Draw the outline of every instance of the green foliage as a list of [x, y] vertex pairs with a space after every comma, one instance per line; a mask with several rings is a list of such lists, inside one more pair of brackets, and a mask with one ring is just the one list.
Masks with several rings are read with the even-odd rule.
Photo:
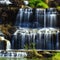
[[57, 6], [57, 8], [60, 12], [60, 6]]
[[24, 48], [28, 50], [30, 48], [31, 49], [35, 49], [35, 43], [31, 43], [30, 45], [26, 44], [25, 44]]
[[24, 48], [28, 50], [28, 46], [29, 47], [27, 43], [24, 47]]
[[45, 0], [30, 0], [29, 2], [29, 6], [33, 8], [49, 8], [49, 6], [43, 1]]
[[60, 60], [60, 52], [58, 53], [56, 53], [55, 56], [52, 57], [52, 60]]

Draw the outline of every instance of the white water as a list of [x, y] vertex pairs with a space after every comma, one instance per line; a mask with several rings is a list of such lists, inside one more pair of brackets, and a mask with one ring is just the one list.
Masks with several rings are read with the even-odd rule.
[[[21, 47], [19, 47], [20, 49], [24, 49], [25, 44], [28, 44], [29, 47], [27, 48], [30, 48], [30, 46], [33, 42], [35, 44], [35, 48], [33, 45], [33, 48], [40, 49], [53, 49], [56, 47], [57, 47], [56, 50], [59, 46], [59, 44], [57, 44], [58, 42], [59, 37], [58, 39], [57, 35], [58, 36], [57, 32], [58, 32], [56, 28], [55, 29], [56, 26], [57, 14], [56, 15], [57, 11], [53, 8], [54, 9], [51, 8], [47, 9], [47, 12], [46, 9], [38, 9], [40, 8], [35, 9], [35, 10], [31, 8], [29, 9], [30, 8], [22, 9], [23, 8], [19, 9], [19, 11], [17, 15], [16, 24], [15, 25], [19, 27], [20, 29], [17, 29], [17, 30], [14, 34], [14, 36], [17, 36], [17, 37], [15, 40], [14, 39], [13, 37], [12, 41], [15, 41], [17, 41], [15, 43], [17, 44], [18, 46], [17, 45], [16, 48], [18, 48], [18, 47], [19, 46]], [[53, 41], [54, 37], [52, 40], [52, 35], [55, 34], [56, 35], [57, 39], [56, 40], [57, 42], [55, 47], [54, 46]], [[21, 35], [19, 39], [18, 39], [17, 39], [18, 38], [18, 34], [19, 32], [20, 34]], [[12, 46], [14, 46], [14, 44], [13, 43], [15, 42], [13, 42], [12, 42]], [[16, 43], [18, 41], [19, 40], [20, 43], [18, 43], [20, 44]], [[33, 18], [32, 20], [31, 22], [31, 18]], [[20, 28], [22, 28], [24, 29], [22, 29]], [[30, 29], [31, 28], [33, 29]]]
[[[25, 44], [28, 44], [28, 48], [30, 48], [31, 47], [31, 48], [44, 49], [54, 49], [53, 38], [52, 40], [52, 35], [55, 34], [57, 39], [56, 38], [57, 43], [59, 42], [58, 38], [59, 39], [57, 34], [55, 33], [59, 31], [58, 30], [53, 28], [45, 28], [41, 29], [37, 30], [39, 29], [34, 30], [36, 29], [29, 29], [31, 30], [27, 29], [23, 29], [18, 31], [17, 29], [18, 32], [13, 34], [15, 34], [16, 37], [17, 35], [18, 40], [19, 38], [17, 34], [18, 33], [22, 34], [21, 35], [20, 39], [21, 38], [19, 41], [20, 41], [21, 45], [17, 44], [22, 47], [19, 49], [24, 49]], [[33, 43], [34, 44], [36, 45], [31, 46], [33, 47], [29, 46]], [[60, 46], [56, 44], [56, 48], [58, 48]], [[17, 38], [16, 41], [18, 41]], [[14, 40], [13, 38], [12, 40]], [[27, 40], [26, 41], [26, 39], [27, 39]], [[13, 45], [14, 47], [14, 44]]]
[[[6, 50], [10, 50], [11, 49], [11, 45], [10, 41], [5, 39], [5, 38], [1, 36], [0, 39], [0, 41], [6, 41]], [[4, 46], [3, 45], [3, 47], [4, 47]]]

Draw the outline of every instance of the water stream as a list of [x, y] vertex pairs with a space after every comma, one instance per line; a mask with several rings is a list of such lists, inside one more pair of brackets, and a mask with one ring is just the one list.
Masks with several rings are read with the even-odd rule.
[[[25, 49], [27, 43], [27, 48], [30, 49], [37, 48], [35, 49], [49, 50], [59, 49], [59, 33], [57, 28], [56, 27], [57, 22], [56, 24], [57, 18], [57, 10], [54, 8], [43, 9], [39, 8], [34, 9], [30, 8], [24, 8], [26, 9], [20, 8], [17, 15], [15, 26], [18, 27], [19, 27], [19, 29], [17, 28], [16, 32], [13, 34], [12, 43], [11, 47], [12, 45], [12, 49]], [[54, 34], [56, 39], [55, 40], [57, 41], [54, 41]]]
[[[1, 47], [5, 44], [3, 43], [6, 42], [5, 46], [6, 44], [6, 51], [7, 50], [11, 49], [9, 48], [14, 49], [26, 49], [26, 48], [30, 49], [34, 49], [37, 48], [35, 49], [48, 50], [55, 50], [55, 49], [59, 50], [59, 44], [60, 46], [59, 39], [59, 32], [60, 34], [59, 29], [56, 28], [57, 24], [56, 26], [57, 22], [57, 10], [54, 8], [50, 8], [46, 9], [38, 8], [34, 9], [30, 8], [20, 8], [17, 14], [15, 25], [17, 29], [13, 35], [12, 36], [11, 44], [10, 41], [9, 41], [5, 39], [5, 40], [3, 38], [0, 42], [0, 49], [5, 49], [4, 47]], [[4, 40], [4, 42], [2, 41], [3, 40]]]

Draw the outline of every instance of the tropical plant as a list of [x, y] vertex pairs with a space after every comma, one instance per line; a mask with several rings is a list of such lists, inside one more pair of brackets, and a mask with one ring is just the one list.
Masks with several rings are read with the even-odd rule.
[[60, 52], [55, 53], [55, 56], [52, 57], [52, 60], [60, 60]]
[[44, 8], [48, 8], [49, 7], [48, 4], [45, 3], [44, 0], [30, 0], [29, 2], [29, 6], [33, 8], [41, 8], [39, 7]]

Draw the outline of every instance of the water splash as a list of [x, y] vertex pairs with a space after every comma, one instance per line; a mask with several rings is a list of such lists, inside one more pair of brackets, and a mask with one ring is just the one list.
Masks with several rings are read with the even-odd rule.
[[[1, 45], [1, 49], [3, 46], [3, 50], [6, 50], [4, 49], [9, 50], [11, 49], [11, 45], [10, 41], [5, 39], [5, 38], [1, 36], [0, 38], [1, 40], [0, 41], [3, 41], [0, 43], [4, 43]], [[5, 45], [4, 46], [4, 44], [5, 44]], [[6, 47], [6, 48], [5, 49], [5, 47]]]
[[[15, 33], [16, 35], [13, 36], [17, 36], [16, 40], [12, 39], [12, 41], [16, 41], [15, 43], [13, 42], [13, 44], [15, 44], [16, 45], [16, 47], [14, 45], [12, 45], [15, 48], [17, 47], [17, 49], [24, 49], [25, 46], [27, 43], [28, 47], [27, 47], [28, 49], [33, 49], [33, 48], [36, 48], [36, 49], [42, 49], [45, 50], [46, 48], [47, 50], [53, 50], [55, 47], [54, 47], [54, 42], [52, 38], [53, 36], [53, 34], [56, 35], [56, 38], [57, 38], [56, 40], [57, 41], [57, 43], [60, 42], [58, 41], [59, 38], [58, 38], [58, 35], [56, 35], [56, 31], [58, 30], [53, 28], [43, 28], [43, 29], [22, 29], [22, 30], [17, 30], [19, 32]], [[57, 48], [56, 49], [58, 48], [59, 49], [58, 46], [56, 45]], [[19, 42], [17, 43], [17, 41]], [[19, 33], [19, 34], [18, 33]], [[18, 44], [18, 45], [17, 45]]]
[[56, 25], [57, 17], [57, 13], [56, 9], [52, 8], [48, 8], [50, 9], [47, 9], [47, 15], [46, 13], [47, 23], [47, 27], [54, 27], [55, 29]]
[[59, 30], [56, 35], [57, 36], [56, 39], [57, 40], [56, 44], [56, 48], [58, 51], [59, 47]]
[[[24, 47], [27, 43], [28, 47], [28, 49], [31, 49], [31, 47], [33, 48], [40, 49], [49, 49], [47, 50], [57, 49], [58, 48], [59, 50], [58, 45], [59, 44], [55, 44], [53, 38], [54, 40], [53, 36], [56, 35], [55, 37], [59, 36], [55, 34], [58, 34], [56, 33], [57, 29], [55, 29], [56, 25], [57, 16], [57, 12], [56, 9], [52, 8], [46, 9], [39, 9], [41, 8], [34, 9], [30, 8], [26, 8], [24, 9], [23, 8], [19, 9], [19, 13], [18, 11], [16, 22], [15, 25], [19, 27], [19, 29], [17, 29], [17, 30], [14, 34], [15, 37], [12, 39], [12, 45], [13, 47], [16, 46], [14, 47], [18, 49], [19, 46], [19, 49], [24, 49]], [[35, 46], [32, 46], [31, 45], [31, 43], [35, 44]], [[55, 42], [58, 41], [58, 38], [57, 38]], [[17, 46], [13, 45], [15, 43], [16, 45]], [[58, 46], [57, 47], [57, 48], [54, 47]]]
[[19, 11], [17, 15], [15, 26], [21, 27], [25, 27], [26, 28], [30, 26], [30, 21], [29, 23], [32, 12], [32, 9], [26, 9], [28, 8], [24, 9], [22, 8], [20, 9], [19, 10]]

